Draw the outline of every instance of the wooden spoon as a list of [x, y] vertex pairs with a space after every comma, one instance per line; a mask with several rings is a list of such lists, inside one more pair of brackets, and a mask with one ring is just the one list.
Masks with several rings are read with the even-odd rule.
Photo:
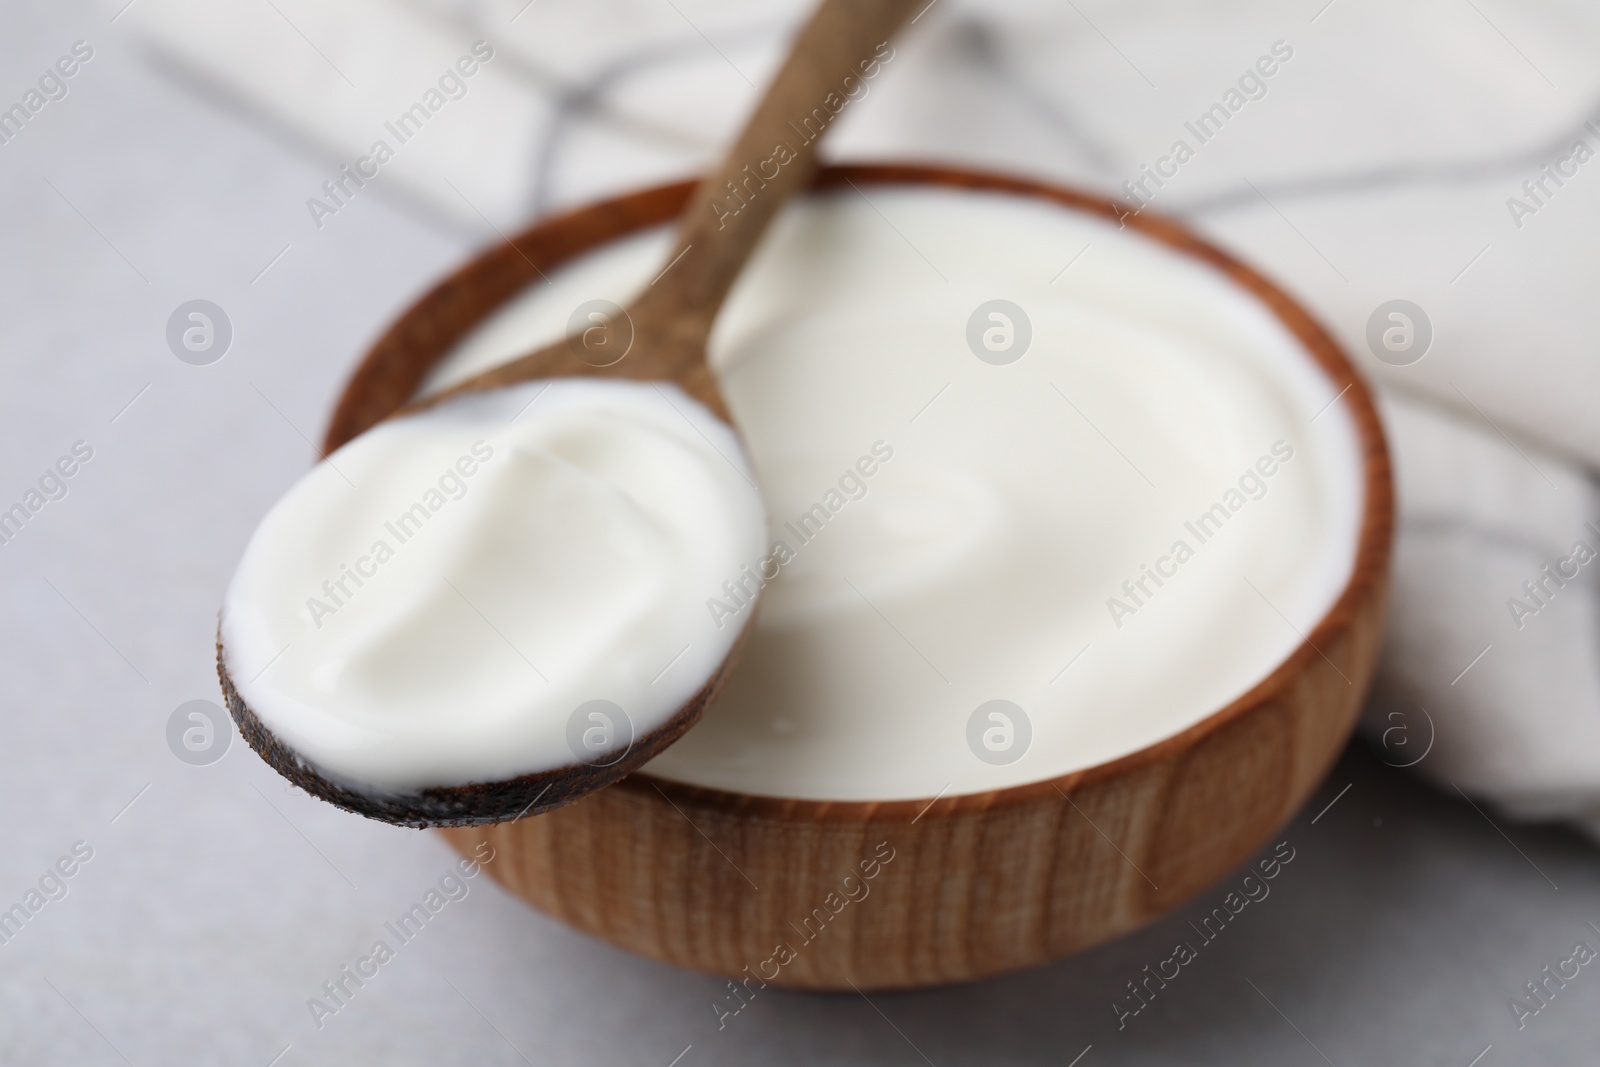
[[[924, 0], [822, 0], [734, 145], [692, 195], [681, 217], [676, 243], [661, 272], [615, 321], [603, 318], [595, 326], [399, 410], [396, 415], [410, 414], [466, 392], [504, 387], [531, 380], [575, 375], [673, 381], [727, 422], [729, 412], [705, 358], [712, 324], [727, 294], [777, 210], [814, 176], [816, 143], [876, 69], [888, 39]], [[688, 702], [663, 725], [635, 741], [623, 757], [605, 766], [580, 764], [504, 780], [425, 789], [412, 794], [373, 794], [326, 777], [270, 731], [245, 703], [230, 675], [219, 631], [218, 666], [224, 696], [243, 737], [267, 762], [296, 785], [336, 805], [381, 821], [417, 827], [482, 825], [543, 812], [593, 792], [631, 773], [681, 736], [703, 714], [731, 672], [754, 618], [754, 613], [726, 659]]]

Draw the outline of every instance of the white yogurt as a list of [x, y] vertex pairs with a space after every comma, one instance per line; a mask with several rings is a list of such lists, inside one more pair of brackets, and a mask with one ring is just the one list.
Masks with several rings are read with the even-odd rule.
[[[908, 187], [814, 197], [787, 210], [733, 293], [713, 337], [713, 361], [751, 455], [769, 511], [769, 546], [742, 582], [769, 575], [756, 632], [725, 694], [691, 733], [648, 765], [651, 773], [680, 782], [758, 794], [833, 800], [884, 800], [968, 793], [1056, 776], [1116, 758], [1181, 731], [1248, 691], [1292, 652], [1336, 600], [1351, 575], [1363, 502], [1359, 442], [1338, 390], [1266, 307], [1211, 268], [1128, 230], [1030, 198]], [[657, 272], [668, 238], [658, 230], [598, 250], [531, 288], [466, 339], [428, 385], [432, 389], [561, 335], [573, 307], [596, 297], [623, 303]], [[1011, 363], [1023, 329], [1014, 313], [1005, 321], [978, 315], [975, 349], [967, 335], [974, 310], [998, 297], [1023, 308], [1032, 333], [1024, 354]], [[736, 584], [701, 606], [731, 634], [744, 617]]]
[[[292, 487], [255, 530], [226, 595], [221, 626], [229, 673], [245, 701], [271, 732], [328, 776], [376, 792], [491, 781], [616, 757], [627, 744], [666, 722], [721, 664], [739, 630], [710, 620], [703, 601], [763, 550], [764, 515], [740, 442], [726, 426], [674, 386], [564, 379], [469, 396], [376, 428], [341, 448]], [[608, 709], [597, 719], [573, 714], [586, 706]]]

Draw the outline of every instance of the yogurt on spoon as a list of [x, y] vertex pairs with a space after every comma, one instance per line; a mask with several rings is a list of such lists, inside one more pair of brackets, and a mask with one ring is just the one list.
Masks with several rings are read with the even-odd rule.
[[761, 498], [739, 441], [727, 426], [671, 384], [558, 378], [475, 394], [381, 425], [338, 450], [296, 484], [269, 512], [250, 541], [224, 599], [220, 636], [237, 694], [271, 734], [328, 778], [368, 794], [403, 793], [534, 775], [583, 762], [604, 766], [621, 759], [636, 740], [663, 728], [727, 658], [742, 628], [715, 625], [703, 606], [728, 578], [763, 555], [766, 528]]

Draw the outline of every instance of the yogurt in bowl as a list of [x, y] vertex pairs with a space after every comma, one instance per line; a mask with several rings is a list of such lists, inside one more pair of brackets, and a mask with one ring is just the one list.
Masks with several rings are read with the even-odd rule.
[[[1363, 507], [1362, 446], [1340, 390], [1270, 309], [1219, 270], [1108, 219], [1005, 193], [894, 185], [864, 195], [848, 187], [793, 204], [729, 297], [710, 352], [768, 505], [768, 553], [706, 594], [706, 614], [720, 628], [736, 624], [758, 588], [764, 596], [755, 632], [723, 695], [694, 730], [648, 765], [649, 774], [678, 783], [748, 794], [828, 801], [884, 801], [978, 793], [1061, 776], [1118, 758], [1185, 730], [1246, 693], [1298, 647], [1351, 580]], [[524, 291], [455, 348], [428, 381], [436, 389], [560, 335], [574, 306], [596, 298], [621, 304], [649, 282], [669, 238], [659, 229], [602, 247]]]

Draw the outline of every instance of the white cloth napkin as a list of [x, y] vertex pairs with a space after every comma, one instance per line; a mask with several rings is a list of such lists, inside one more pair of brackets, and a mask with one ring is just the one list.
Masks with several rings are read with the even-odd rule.
[[1392, 397], [1384, 405], [1396, 462], [1400, 507], [1394, 590], [1376, 697], [1367, 711], [1366, 724], [1389, 763], [1414, 766], [1443, 787], [1490, 798], [1506, 813], [1525, 819], [1569, 818], [1600, 838], [1600, 580], [1600, 495], [1582, 468], [1528, 444], [1516, 445], [1456, 414]]
[[[1322, 317], [1381, 388], [1397, 465], [1401, 520], [1388, 637], [1367, 727], [1385, 758], [1525, 819], [1568, 819], [1600, 837], [1600, 558], [1600, 504], [1588, 471], [1600, 464], [1600, 361], [1592, 356], [1600, 228], [1600, 9], [1574, 0], [1425, 0], [1405, 5], [1257, 2], [937, 0], [918, 17], [868, 101], [847, 114], [829, 147], [834, 156], [944, 159], [1031, 173], [1120, 195], [1149, 199], [1150, 209], [1182, 215], [1286, 283]], [[489, 237], [549, 209], [692, 171], [726, 138], [771, 70], [806, 0], [751, 7], [726, 0], [356, 0], [224, 5], [201, 0], [144, 0], [127, 13], [159, 54], [320, 152], [334, 181], [482, 39], [495, 51], [369, 181], [337, 208], [368, 195], [399, 197], [433, 218]], [[1403, 366], [1380, 361], [1368, 343], [1369, 317], [1396, 298], [1419, 305], [1433, 336], [1425, 355]], [[338, 222], [309, 205], [321, 192], [308, 189], [307, 227]], [[1144, 167], [1169, 174], [1158, 188]]]

